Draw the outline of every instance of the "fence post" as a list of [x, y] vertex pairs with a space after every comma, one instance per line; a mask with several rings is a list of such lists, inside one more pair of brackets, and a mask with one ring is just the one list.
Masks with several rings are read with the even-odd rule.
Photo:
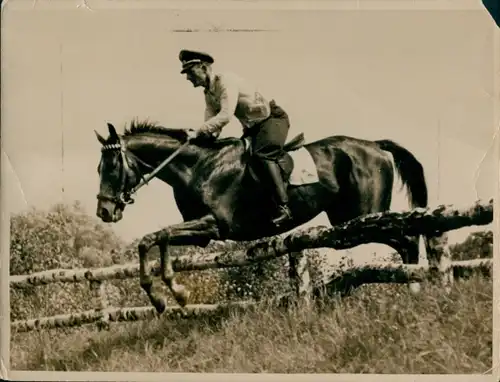
[[292, 252], [288, 255], [289, 259], [289, 275], [292, 288], [298, 300], [301, 300], [307, 304], [309, 304], [312, 296], [312, 287], [309, 270], [309, 261], [306, 250], [302, 251]]
[[90, 289], [92, 293], [93, 297], [93, 304], [95, 311], [102, 311], [103, 315], [102, 317], [96, 324], [99, 330], [109, 329], [109, 317], [104, 311], [108, 306], [107, 296], [105, 290], [105, 285], [103, 281], [97, 280], [90, 280]]
[[444, 233], [440, 233], [434, 236], [429, 235], [428, 237], [427, 254], [429, 266], [429, 272], [432, 276], [435, 279], [445, 288], [446, 292], [449, 292], [454, 282], [453, 267], [448, 241], [448, 235], [445, 231]]

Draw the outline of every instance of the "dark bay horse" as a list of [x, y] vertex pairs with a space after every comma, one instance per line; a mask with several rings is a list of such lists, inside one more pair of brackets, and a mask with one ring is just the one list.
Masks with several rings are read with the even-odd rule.
[[[165, 310], [165, 299], [152, 291], [153, 282], [147, 264], [147, 253], [155, 244], [160, 248], [161, 277], [181, 307], [188, 303], [189, 291], [182, 285], [176, 283], [168, 250], [168, 245], [188, 245], [207, 246], [211, 240], [250, 241], [283, 233], [307, 222], [324, 211], [333, 226], [365, 214], [387, 211], [390, 207], [394, 177], [394, 169], [389, 152], [393, 156], [395, 167], [407, 189], [411, 207], [426, 207], [428, 198], [426, 182], [422, 165], [408, 150], [389, 140], [370, 141], [344, 136], [332, 136], [306, 144], [301, 134], [287, 143], [285, 150], [289, 153], [294, 150], [305, 149], [313, 159], [319, 181], [307, 184], [287, 186], [293, 220], [285, 225], [276, 228], [271, 221], [273, 206], [270, 194], [248, 170], [251, 166], [251, 155], [244, 140], [239, 138], [225, 138], [210, 142], [203, 141], [186, 144], [187, 130], [167, 128], [148, 122], [132, 121], [122, 136], [118, 135], [113, 125], [108, 123], [109, 135], [107, 139], [95, 132], [102, 146], [102, 154], [98, 169], [100, 177], [100, 190], [98, 195], [97, 214], [104, 222], [118, 222], [121, 218], [131, 189], [139, 184], [144, 174], [149, 173], [184, 144], [173, 160], [154, 176], [172, 186], [176, 204], [184, 221], [144, 236], [139, 245], [140, 269], [140, 284], [159, 313]], [[409, 237], [397, 242], [385, 242], [401, 255], [403, 263], [418, 264], [419, 246], [418, 237]], [[288, 154], [282, 166], [286, 178], [290, 175], [293, 163]], [[430, 252], [429, 241], [425, 240], [427, 251]]]

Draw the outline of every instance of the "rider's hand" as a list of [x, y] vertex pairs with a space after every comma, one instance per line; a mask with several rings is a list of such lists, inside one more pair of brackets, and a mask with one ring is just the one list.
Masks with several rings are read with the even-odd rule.
[[205, 140], [215, 139], [216, 137], [216, 135], [210, 131], [205, 127], [203, 127], [199, 129], [198, 128], [196, 137], [198, 138], [207, 139]]
[[187, 129], [188, 140], [199, 139], [197, 138], [211, 139], [215, 139], [218, 137], [219, 133], [210, 132], [205, 128], [201, 128], [196, 130], [192, 129]]
[[191, 140], [196, 139], [198, 136], [198, 131], [193, 129], [188, 129], [187, 131], [188, 141]]

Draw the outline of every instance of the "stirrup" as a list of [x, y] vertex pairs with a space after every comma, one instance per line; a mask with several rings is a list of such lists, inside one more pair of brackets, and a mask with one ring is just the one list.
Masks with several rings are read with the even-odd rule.
[[292, 218], [290, 208], [286, 205], [280, 205], [279, 208], [279, 215], [272, 220], [273, 223], [278, 226], [279, 225], [286, 221], [290, 220]]

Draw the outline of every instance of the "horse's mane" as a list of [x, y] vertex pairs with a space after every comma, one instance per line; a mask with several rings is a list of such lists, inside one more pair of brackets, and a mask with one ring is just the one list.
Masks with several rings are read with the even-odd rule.
[[152, 122], [148, 120], [139, 120], [135, 119], [130, 122], [129, 127], [125, 126], [123, 136], [133, 136], [141, 134], [152, 133], [154, 134], [165, 135], [178, 140], [185, 140], [186, 136], [186, 132], [184, 129], [172, 128], [168, 128], [161, 125], [155, 122]]
[[[167, 136], [182, 142], [186, 141], [187, 133], [185, 129], [177, 128], [167, 128], [155, 122], [152, 122], [148, 120], [139, 120], [135, 119], [130, 122], [129, 126], [124, 128], [123, 137], [149, 133]], [[209, 141], [201, 140], [192, 143], [200, 147], [207, 147], [217, 149], [231, 145], [241, 143], [241, 139], [232, 137], [225, 138], [220, 138], [214, 141]]]

